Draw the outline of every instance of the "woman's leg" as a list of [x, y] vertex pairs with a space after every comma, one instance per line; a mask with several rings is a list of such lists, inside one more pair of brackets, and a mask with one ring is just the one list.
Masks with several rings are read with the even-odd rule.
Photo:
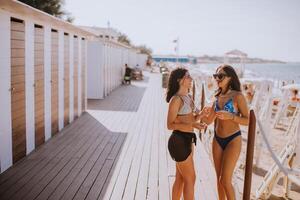
[[217, 181], [218, 192], [219, 200], [225, 200], [225, 192], [223, 187], [220, 181], [222, 165], [222, 159], [223, 151], [219, 144], [217, 142], [215, 138], [213, 139], [212, 148], [213, 157], [215, 168], [216, 173]]
[[186, 160], [182, 162], [178, 162], [177, 164], [178, 168], [179, 171], [182, 176], [184, 184], [183, 187], [183, 194], [184, 200], [194, 200], [194, 189], [196, 177], [194, 166], [193, 155], [193, 151]]
[[174, 184], [173, 182], [172, 195], [172, 200], [180, 200], [183, 190], [183, 184], [184, 186], [183, 178], [178, 168], [177, 163], [176, 164], [176, 176]]
[[226, 148], [223, 153], [223, 161], [221, 175], [221, 183], [224, 187], [227, 199], [228, 200], [234, 200], [235, 198], [235, 194], [234, 189], [232, 183], [232, 177], [234, 170], [235, 167], [240, 154], [241, 148], [241, 136], [239, 136], [235, 138], [226, 146]]

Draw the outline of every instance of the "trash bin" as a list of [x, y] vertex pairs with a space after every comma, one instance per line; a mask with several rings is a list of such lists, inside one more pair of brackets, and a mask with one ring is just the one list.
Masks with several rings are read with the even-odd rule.
[[162, 72], [162, 88], [167, 88], [169, 79], [169, 73], [167, 72]]

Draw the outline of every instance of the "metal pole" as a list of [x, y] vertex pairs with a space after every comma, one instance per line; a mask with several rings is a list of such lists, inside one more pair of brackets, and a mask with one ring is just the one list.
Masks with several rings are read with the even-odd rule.
[[179, 63], [179, 36], [177, 39], [177, 45], [176, 49], [177, 57], [177, 64], [176, 62], [178, 68]]
[[243, 200], [250, 200], [251, 187], [252, 177], [253, 160], [254, 150], [255, 141], [256, 127], [256, 119], [255, 114], [253, 110], [250, 110], [249, 122], [248, 133], [247, 149], [246, 160], [246, 165], [245, 172], [244, 183]]
[[192, 92], [192, 97], [194, 103], [195, 101], [195, 81], [193, 81]]
[[[204, 83], [202, 83], [201, 98], [201, 109], [202, 111], [205, 105], [205, 96]], [[202, 142], [202, 134], [200, 129], [199, 131], [199, 137]], [[207, 128], [204, 130], [204, 134], [206, 132]]]
[[[285, 196], [288, 200], [289, 199], [291, 186], [291, 181], [287, 178], [289, 177], [285, 176], [284, 181], [285, 192]], [[291, 157], [291, 158], [288, 162], [289, 168], [292, 169], [294, 160], [296, 156], [296, 153], [294, 153]]]

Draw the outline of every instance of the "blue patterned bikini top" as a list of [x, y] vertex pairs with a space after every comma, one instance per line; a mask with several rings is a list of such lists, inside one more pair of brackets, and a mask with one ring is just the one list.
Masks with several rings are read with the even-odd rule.
[[[235, 109], [233, 105], [233, 100], [232, 98], [230, 99], [224, 104], [224, 108], [222, 109], [233, 114], [237, 114], [239, 112], [235, 111]], [[215, 109], [213, 110], [218, 111], [223, 110], [221, 109], [220, 108], [218, 103], [218, 99], [217, 97], [215, 104]]]

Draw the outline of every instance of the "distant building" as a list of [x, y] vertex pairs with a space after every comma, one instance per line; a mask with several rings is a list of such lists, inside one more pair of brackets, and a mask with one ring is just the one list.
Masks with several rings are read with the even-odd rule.
[[99, 39], [110, 40], [117, 42], [120, 35], [120, 32], [112, 28], [108, 28], [94, 27], [84, 26], [80, 26], [80, 28], [82, 28], [97, 35]]
[[178, 56], [178, 57], [175, 55], [153, 55], [152, 57], [155, 62], [172, 62], [177, 63], [175, 62], [184, 63], [196, 63], [196, 59], [194, 57], [186, 56]]

